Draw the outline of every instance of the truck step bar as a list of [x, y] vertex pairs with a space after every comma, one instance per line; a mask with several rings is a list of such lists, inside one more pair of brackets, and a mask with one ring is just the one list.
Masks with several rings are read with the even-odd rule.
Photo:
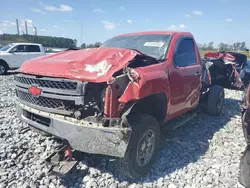
[[171, 131], [174, 130], [183, 125], [192, 119], [196, 117], [197, 113], [194, 111], [190, 112], [189, 112], [179, 117], [169, 121], [165, 124], [162, 126], [164, 126], [163, 129], [167, 131]]
[[64, 176], [76, 165], [77, 161], [73, 160], [70, 146], [66, 145], [62, 145], [61, 147], [45, 159], [45, 162], [51, 166], [49, 171], [48, 174], [48, 175], [59, 176]]

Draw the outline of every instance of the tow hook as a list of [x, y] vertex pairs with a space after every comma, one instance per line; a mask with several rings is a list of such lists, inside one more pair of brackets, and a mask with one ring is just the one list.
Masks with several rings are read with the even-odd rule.
[[76, 165], [77, 161], [73, 160], [72, 156], [72, 152], [70, 146], [66, 145], [63, 145], [57, 150], [45, 159], [45, 162], [49, 165], [51, 166], [49, 172], [48, 170], [48, 175], [63, 176], [64, 176]]

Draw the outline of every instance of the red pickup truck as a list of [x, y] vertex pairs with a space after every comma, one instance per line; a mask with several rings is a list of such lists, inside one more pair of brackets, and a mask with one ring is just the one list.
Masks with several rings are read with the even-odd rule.
[[[186, 117], [185, 121], [194, 117], [193, 112], [200, 103], [205, 104], [207, 111], [213, 115], [220, 115], [224, 100], [224, 88], [211, 83], [211, 77], [207, 63], [202, 61], [194, 38], [191, 33], [159, 31], [152, 32], [131, 33], [114, 37], [106, 41], [101, 47], [92, 49], [70, 50], [51, 55], [40, 57], [26, 61], [20, 69], [20, 74], [15, 75], [17, 113], [19, 118], [30, 125], [32, 129], [55, 136], [66, 142], [70, 148], [78, 151], [115, 157], [117, 160], [117, 164], [122, 173], [131, 178], [136, 178], [146, 175], [155, 161], [160, 149], [161, 126], [172, 127], [171, 120], [181, 117]], [[69, 154], [69, 149], [64, 152]]]

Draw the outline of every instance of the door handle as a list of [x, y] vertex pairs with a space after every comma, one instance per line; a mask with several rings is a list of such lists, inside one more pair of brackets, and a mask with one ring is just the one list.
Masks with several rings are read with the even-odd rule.
[[202, 74], [200, 72], [196, 72], [195, 75], [196, 76], [200, 76]]

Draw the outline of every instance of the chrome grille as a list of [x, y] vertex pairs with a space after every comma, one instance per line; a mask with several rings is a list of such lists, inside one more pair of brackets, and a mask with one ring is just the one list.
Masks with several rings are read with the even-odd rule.
[[22, 100], [26, 102], [31, 103], [31, 104], [40, 106], [57, 110], [69, 111], [73, 111], [74, 105], [75, 107], [75, 102], [70, 100], [66, 100], [50, 98], [41, 96], [36, 97], [29, 93], [24, 92], [19, 90], [16, 90], [17, 97]]
[[59, 89], [72, 90], [76, 90], [77, 88], [77, 82], [69, 81], [60, 81], [48, 80], [36, 78], [26, 77], [15, 76], [14, 79], [17, 82], [28, 85], [36, 84], [40, 86], [41, 87], [48, 88]]

